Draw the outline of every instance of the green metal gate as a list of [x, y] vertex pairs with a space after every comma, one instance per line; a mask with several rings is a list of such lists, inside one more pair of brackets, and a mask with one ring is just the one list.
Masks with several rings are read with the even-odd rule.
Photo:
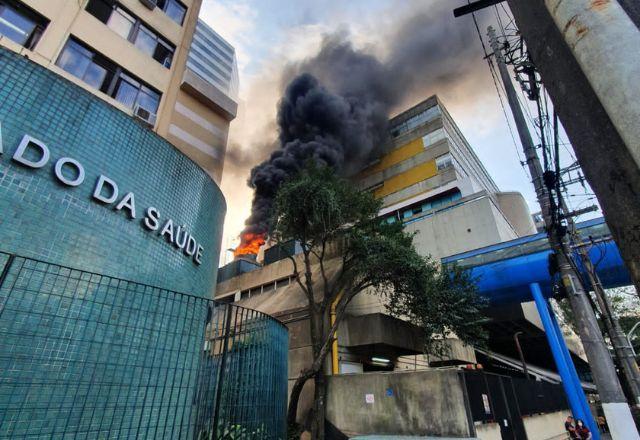
[[229, 438], [284, 439], [286, 435], [287, 365], [288, 336], [286, 328], [276, 320], [259, 312], [182, 293], [0, 252], [0, 439], [216, 439]]

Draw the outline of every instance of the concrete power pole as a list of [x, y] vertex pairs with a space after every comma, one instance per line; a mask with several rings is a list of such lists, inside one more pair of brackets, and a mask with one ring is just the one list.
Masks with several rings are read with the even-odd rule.
[[[537, 68], [570, 140], [585, 176], [599, 201], [605, 218], [640, 296], [640, 204], [637, 199], [640, 192], [640, 171], [637, 147], [640, 140], [637, 136], [638, 119], [628, 120], [629, 115], [638, 114], [640, 103], [635, 97], [640, 91], [636, 78], [640, 75], [640, 55], [637, 44], [640, 21], [640, 6], [637, 0], [612, 0], [604, 1], [566, 0], [562, 2], [547, 0], [507, 0], [520, 32], [527, 44], [527, 49]], [[625, 76], [618, 82], [620, 75]]]
[[578, 62], [592, 87], [638, 166], [640, 167], [640, 116], [640, 88], [637, 83], [640, 75], [640, 30], [636, 26], [617, 0], [595, 2], [591, 0], [544, 0], [545, 4], [556, 25], [562, 32], [570, 50]]
[[576, 323], [603, 406], [604, 411], [610, 427], [613, 440], [640, 440], [637, 430], [616, 373], [614, 365], [597, 323], [595, 315], [586, 292], [569, 259], [571, 251], [566, 240], [561, 239], [552, 218], [550, 194], [543, 181], [543, 170], [530, 134], [504, 59], [501, 47], [496, 37], [494, 29], [490, 26], [489, 31], [490, 44], [493, 50], [500, 74], [519, 134], [527, 163], [534, 185], [548, 234], [549, 241], [556, 257], [561, 278], [575, 316]]
[[[576, 227], [573, 218], [567, 218], [569, 232], [572, 237], [572, 241], [583, 265], [595, 294], [597, 303], [601, 313], [602, 321], [610, 339], [629, 389], [633, 397], [634, 405], [640, 406], [640, 373], [632, 347], [621, 327], [615, 314], [608, 296], [604, 289], [586, 248], [587, 243], [584, 243], [580, 234]], [[560, 201], [563, 212], [568, 213], [569, 211], [564, 200], [560, 197]]]

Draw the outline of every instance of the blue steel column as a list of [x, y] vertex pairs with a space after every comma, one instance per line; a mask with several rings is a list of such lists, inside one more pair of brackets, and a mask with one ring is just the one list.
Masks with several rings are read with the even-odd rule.
[[563, 337], [563, 334], [559, 326], [552, 310], [550, 310], [550, 318], [558, 339], [559, 344], [569, 371], [572, 377], [574, 386], [578, 395], [584, 414], [583, 422], [587, 425], [592, 432], [592, 436], [594, 440], [599, 440], [599, 429], [593, 417], [588, 403], [583, 391], [580, 380]]
[[[576, 388], [559, 341], [561, 335], [557, 335], [550, 316], [546, 300], [541, 291], [538, 283], [531, 283], [530, 289], [536, 305], [539, 314], [544, 327], [546, 336], [559, 373], [561, 377], [563, 387], [574, 417], [585, 420], [585, 416], [583, 407], [581, 403], [579, 394]], [[598, 434], [597, 431], [592, 433], [595, 439]]]

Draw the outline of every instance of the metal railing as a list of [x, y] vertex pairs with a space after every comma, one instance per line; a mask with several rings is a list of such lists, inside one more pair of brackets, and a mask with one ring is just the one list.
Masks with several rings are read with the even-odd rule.
[[287, 363], [288, 337], [286, 327], [263, 313], [179, 292], [0, 252], [0, 439], [76, 438], [89, 439], [281, 439], [286, 437]]

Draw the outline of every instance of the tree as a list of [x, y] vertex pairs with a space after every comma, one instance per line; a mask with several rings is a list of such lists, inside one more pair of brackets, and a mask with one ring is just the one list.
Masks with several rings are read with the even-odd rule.
[[[617, 288], [607, 289], [605, 291], [610, 300], [614, 317], [618, 319], [620, 325], [625, 336], [637, 322], [640, 321], [640, 301], [633, 286], [626, 286]], [[569, 303], [565, 297], [556, 301], [559, 311], [561, 322], [569, 326], [575, 332], [577, 332], [574, 315]], [[596, 302], [595, 295], [592, 291], [589, 292], [594, 308], [597, 312], [597, 317], [599, 325], [604, 333], [605, 329], [602, 319], [600, 310], [595, 306]], [[637, 353], [640, 348], [640, 342], [636, 336], [632, 340], [633, 346]]]
[[[313, 363], [302, 371], [292, 387], [288, 412], [288, 424], [295, 427], [300, 394], [306, 382], [312, 378], [315, 386], [311, 423], [312, 439], [324, 439], [325, 403], [325, 374], [323, 366], [331, 347], [336, 330], [345, 317], [347, 307], [356, 295], [367, 290], [386, 296], [390, 301], [390, 312], [406, 318], [425, 329], [426, 348], [438, 347], [438, 341], [453, 331], [464, 343], [477, 344], [482, 342], [484, 335], [481, 325], [483, 300], [478, 297], [472, 282], [462, 271], [453, 270], [453, 275], [439, 270], [436, 263], [418, 254], [413, 246], [412, 235], [405, 233], [400, 222], [390, 224], [377, 217], [380, 205], [370, 193], [359, 191], [346, 181], [336, 176], [331, 169], [310, 165], [280, 187], [274, 202], [271, 224], [271, 237], [280, 243], [295, 240], [302, 248], [301, 257], [291, 256], [294, 279], [306, 296], [313, 356]], [[329, 324], [328, 313], [332, 305], [335, 309], [333, 323]]]

